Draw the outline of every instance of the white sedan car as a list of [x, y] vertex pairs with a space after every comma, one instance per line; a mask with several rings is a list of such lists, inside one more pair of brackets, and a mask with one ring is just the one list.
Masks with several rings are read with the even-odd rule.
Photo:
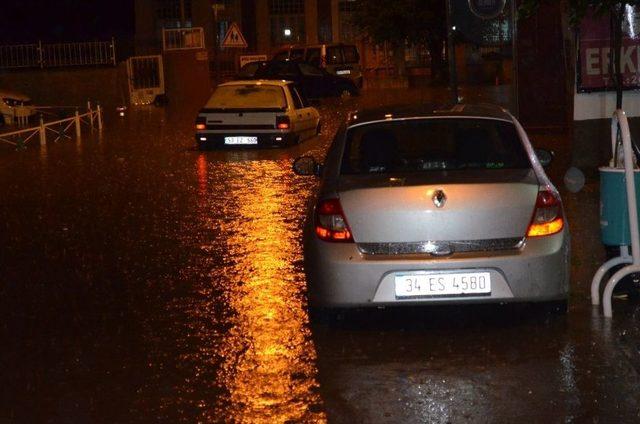
[[28, 96], [17, 92], [3, 89], [0, 89], [0, 124], [4, 123], [11, 124], [21, 119], [27, 120], [31, 116], [35, 115], [36, 111], [35, 107], [33, 107], [31, 100]]
[[196, 141], [200, 149], [212, 148], [282, 146], [296, 144], [319, 133], [320, 129], [320, 120], [318, 111], [309, 105], [290, 81], [258, 80], [256, 81], [237, 81], [221, 84], [215, 91], [205, 106], [199, 112], [196, 122]]

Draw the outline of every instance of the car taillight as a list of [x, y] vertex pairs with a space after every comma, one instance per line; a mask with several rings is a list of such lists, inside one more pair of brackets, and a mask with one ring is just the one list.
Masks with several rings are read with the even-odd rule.
[[288, 116], [277, 116], [276, 119], [276, 128], [279, 129], [289, 129], [290, 127], [290, 120]]
[[353, 242], [353, 238], [344, 214], [338, 199], [326, 199], [319, 202], [316, 207], [315, 226], [315, 230], [316, 234], [321, 240], [333, 242]]
[[195, 122], [196, 130], [205, 130], [206, 128], [206, 118], [200, 117], [198, 117]]
[[527, 237], [535, 237], [551, 235], [560, 232], [564, 226], [564, 222], [562, 212], [561, 202], [557, 194], [547, 190], [543, 190], [538, 192], [535, 208], [532, 219], [527, 232]]

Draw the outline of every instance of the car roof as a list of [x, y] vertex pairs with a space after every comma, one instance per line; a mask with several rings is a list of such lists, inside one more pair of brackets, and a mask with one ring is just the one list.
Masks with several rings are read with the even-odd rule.
[[386, 120], [417, 118], [476, 118], [502, 120], [512, 122], [512, 117], [507, 110], [496, 105], [490, 104], [459, 104], [452, 106], [446, 106], [430, 104], [415, 106], [400, 106], [379, 108], [365, 109], [351, 113], [348, 120], [348, 126], [362, 125], [371, 122]]
[[268, 80], [261, 79], [257, 80], [241, 80], [228, 82], [218, 85], [221, 86], [227, 86], [248, 85], [267, 85], [278, 86], [283, 87], [291, 83], [290, 81], [282, 80]]

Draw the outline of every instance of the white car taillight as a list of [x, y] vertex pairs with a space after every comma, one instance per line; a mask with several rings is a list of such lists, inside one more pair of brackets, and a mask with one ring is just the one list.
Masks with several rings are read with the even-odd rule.
[[338, 199], [326, 199], [320, 201], [316, 207], [315, 228], [316, 234], [321, 240], [335, 242], [353, 242], [353, 238], [344, 214]]
[[527, 232], [527, 237], [534, 237], [545, 236], [559, 233], [564, 228], [564, 222], [562, 214], [562, 206], [558, 195], [551, 191], [547, 190], [543, 190], [538, 192], [536, 203], [532, 219]]

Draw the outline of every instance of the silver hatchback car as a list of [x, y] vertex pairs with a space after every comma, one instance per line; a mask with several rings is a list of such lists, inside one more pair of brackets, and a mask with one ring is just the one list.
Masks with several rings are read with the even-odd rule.
[[353, 112], [334, 138], [323, 165], [305, 155], [294, 162], [294, 171], [300, 175], [316, 175], [322, 178], [317, 202], [308, 215], [304, 231], [304, 259], [310, 306], [318, 308], [353, 308], [378, 306], [482, 303], [497, 302], [553, 302], [565, 309], [569, 285], [570, 236], [559, 193], [542, 169], [551, 159], [551, 152], [533, 149], [525, 132], [517, 120], [505, 110], [492, 105], [457, 105], [447, 110], [419, 109]]

